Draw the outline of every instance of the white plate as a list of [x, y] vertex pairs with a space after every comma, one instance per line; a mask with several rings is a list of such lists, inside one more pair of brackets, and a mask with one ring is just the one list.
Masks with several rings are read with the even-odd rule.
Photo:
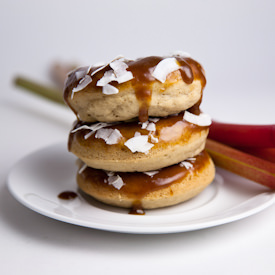
[[127, 210], [105, 205], [92, 199], [87, 200], [79, 194], [76, 199], [69, 201], [59, 199], [57, 194], [67, 190], [78, 192], [75, 180], [76, 172], [75, 157], [67, 151], [66, 144], [61, 143], [42, 149], [26, 157], [17, 163], [13, 168], [8, 178], [8, 186], [10, 191], [17, 200], [27, 207], [39, 213], [60, 221], [96, 229], [128, 233], [148, 233], [152, 234], [182, 232], [206, 228], [232, 222], [256, 213], [271, 205], [275, 200], [275, 193], [257, 184], [222, 170], [217, 169], [217, 175], [212, 184], [196, 197], [186, 202], [176, 206], [155, 210], [147, 210], [145, 216], [130, 215]]

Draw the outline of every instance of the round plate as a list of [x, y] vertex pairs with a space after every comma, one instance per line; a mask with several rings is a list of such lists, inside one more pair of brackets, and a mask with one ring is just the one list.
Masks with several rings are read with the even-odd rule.
[[[181, 232], [201, 229], [232, 222], [256, 213], [271, 205], [275, 200], [275, 193], [253, 182], [249, 181], [223, 170], [217, 169], [215, 180], [201, 193], [191, 200], [175, 206], [153, 210], [147, 210], [145, 215], [141, 216], [128, 214], [128, 210], [109, 206], [80, 194], [75, 181], [77, 170], [75, 157], [67, 151], [66, 144], [62, 143], [42, 149], [24, 158], [15, 165], [8, 176], [8, 187], [13, 196], [25, 206], [41, 214], [60, 221], [91, 228], [118, 232], [152, 234]], [[78, 195], [74, 200], [62, 200], [57, 197], [62, 191], [75, 191]]]

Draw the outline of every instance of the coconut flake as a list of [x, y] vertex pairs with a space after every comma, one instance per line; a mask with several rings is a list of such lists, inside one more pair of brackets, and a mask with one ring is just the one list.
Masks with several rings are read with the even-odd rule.
[[141, 129], [145, 129], [149, 131], [156, 131], [156, 128], [155, 123], [151, 122], [149, 122], [149, 120], [147, 121], [142, 123]]
[[[105, 72], [103, 77], [99, 80], [98, 81], [96, 85], [99, 86], [104, 87], [103, 88], [103, 93], [108, 94], [110, 94], [109, 92], [106, 93], [106, 88], [104, 88], [106, 85], [109, 90], [111, 88], [108, 86], [107, 85], [108, 84], [112, 81], [116, 81], [119, 83], [123, 83], [133, 79], [133, 76], [131, 72], [126, 70], [126, 69], [128, 66], [127, 64], [120, 60], [116, 60], [112, 62], [111, 61], [110, 65], [113, 70], [110, 70]], [[118, 91], [117, 89], [117, 92], [111, 92], [111, 94], [119, 92]]]
[[196, 161], [196, 158], [194, 157], [189, 157], [191, 158], [187, 158], [186, 160], [192, 162]]
[[96, 123], [89, 126], [87, 125], [83, 125], [77, 128], [72, 130], [71, 133], [75, 133], [77, 131], [85, 129], [90, 130], [90, 132], [84, 136], [84, 139], [87, 139], [94, 133], [98, 130], [105, 127], [114, 125], [115, 124], [117, 123], [110, 123], [98, 122], [100, 123]]
[[109, 177], [114, 176], [114, 172], [112, 171], [105, 171], [108, 176]]
[[71, 133], [75, 133], [77, 131], [85, 129], [91, 130], [91, 126], [85, 125], [83, 125], [79, 127], [72, 130], [71, 129]]
[[97, 81], [97, 86], [103, 87], [102, 90], [103, 94], [109, 95], [113, 94], [117, 94], [119, 91], [117, 88], [109, 84], [110, 82], [115, 81], [119, 83], [123, 83], [133, 79], [133, 75], [131, 71], [127, 71], [128, 65], [122, 60], [124, 60], [124, 56], [119, 56], [115, 58], [115, 59], [108, 63], [100, 67], [91, 74], [91, 76], [102, 70], [108, 66], [109, 65], [113, 69], [105, 72], [103, 77]]
[[144, 153], [147, 154], [150, 149], [155, 145], [153, 144], [148, 142], [148, 135], [137, 135], [139, 136], [134, 136], [134, 137], [128, 140], [123, 144], [130, 149], [133, 153], [138, 152]]
[[74, 71], [75, 76], [77, 81], [78, 81], [83, 78], [84, 78], [85, 75], [89, 72], [89, 68], [91, 67], [87, 66], [86, 67], [82, 67], [75, 70], [77, 71]]
[[95, 138], [99, 139], [103, 139], [106, 142], [107, 141], [109, 136], [110, 136], [112, 131], [114, 130], [112, 129], [107, 128], [102, 128], [98, 130], [97, 129], [95, 136]]
[[79, 130], [86, 129], [88, 129], [92, 131], [95, 131], [104, 127], [110, 126], [115, 124], [114, 123], [110, 123], [100, 122], [98, 123], [97, 123], [90, 125], [91, 126], [85, 125], [79, 126], [79, 127], [72, 130], [71, 133], [73, 133]]
[[113, 186], [117, 189], [120, 190], [121, 188], [124, 184], [123, 180], [122, 179], [119, 175], [111, 175], [113, 176], [108, 176], [108, 184]]
[[101, 79], [98, 80], [96, 86], [100, 86], [102, 87], [106, 85], [112, 81], [116, 80], [116, 77], [113, 71], [111, 70], [107, 71], [106, 71]]
[[195, 115], [185, 110], [183, 118], [184, 119], [189, 122], [195, 124], [199, 126], [210, 126], [211, 124], [211, 118], [208, 114], [202, 113], [198, 114], [200, 115]]
[[118, 59], [119, 60], [115, 60], [110, 63], [110, 67], [113, 69], [116, 76], [119, 77], [124, 74], [124, 73], [128, 67], [128, 65], [124, 62], [122, 60]]
[[128, 71], [127, 72], [128, 65], [120, 59], [119, 59], [110, 63], [110, 66], [113, 70], [116, 77], [116, 81], [119, 83], [123, 83], [128, 81], [134, 78], [132, 72]]
[[113, 130], [111, 134], [106, 142], [108, 145], [117, 144], [122, 137], [122, 136], [119, 130], [117, 129], [113, 129]]
[[73, 99], [74, 93], [78, 92], [82, 90], [92, 82], [92, 80], [91, 76], [87, 75], [85, 75], [84, 78], [82, 78], [76, 87], [72, 89], [71, 99], [72, 97]]
[[179, 163], [180, 167], [185, 167], [187, 169], [191, 169], [193, 166], [193, 164], [187, 161], [182, 161], [181, 163], [180, 161], [180, 165]]
[[160, 118], [152, 117], [154, 118], [149, 118], [149, 121], [156, 123], [157, 122], [161, 119]]
[[95, 138], [100, 138], [104, 140], [106, 144], [110, 145], [117, 144], [121, 138], [122, 136], [119, 130], [115, 129], [106, 129], [102, 128], [98, 130], [95, 135]]
[[166, 58], [160, 61], [155, 68], [152, 74], [152, 76], [156, 78], [158, 80], [163, 83], [166, 81], [166, 77], [171, 73], [174, 71], [178, 70], [180, 67], [176, 59], [177, 58], [172, 57], [170, 58]]
[[128, 71], [124, 71], [124, 73], [120, 76], [116, 78], [116, 81], [120, 84], [128, 81], [134, 78], [132, 72]]
[[146, 128], [146, 130], [151, 131], [156, 131], [156, 127], [155, 123], [151, 122], [150, 122]]
[[96, 73], [102, 70], [112, 63], [114, 61], [119, 59], [123, 59], [125, 58], [121, 55], [118, 56], [110, 62], [107, 63], [101, 66], [97, 69], [91, 73], [91, 76], [95, 75]]
[[158, 138], [155, 137], [151, 134], [149, 134], [149, 136], [151, 140], [152, 143], [158, 143], [159, 139], [158, 141]]
[[158, 173], [159, 173], [159, 170], [154, 170], [156, 171], [152, 171], [142, 172], [145, 174], [151, 177], [152, 177]]
[[147, 122], [143, 122], [141, 128], [142, 129], [146, 129], [149, 123], [149, 121], [145, 121]]
[[80, 174], [88, 167], [86, 163], [83, 163], [83, 164], [79, 170], [78, 173]]
[[117, 88], [109, 84], [105, 84], [107, 85], [103, 86], [102, 91], [102, 93], [108, 95], [117, 94], [119, 91]]

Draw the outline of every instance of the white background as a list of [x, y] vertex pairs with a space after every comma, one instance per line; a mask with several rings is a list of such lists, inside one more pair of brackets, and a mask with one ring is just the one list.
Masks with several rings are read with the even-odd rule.
[[133, 235], [112, 233], [83, 228], [55, 221], [37, 214], [22, 206], [11, 197], [6, 186], [6, 178], [10, 169], [18, 159], [42, 146], [46, 146], [61, 140], [65, 140], [74, 117], [68, 110], [30, 95], [14, 87], [12, 83], [14, 77], [19, 74], [47, 83], [49, 66], [55, 61], [76, 62], [81, 65], [88, 65], [100, 61], [107, 61], [120, 54], [130, 58], [152, 55], [165, 55], [179, 49], [188, 52], [205, 67], [208, 82], [204, 94], [203, 110], [217, 120], [247, 123], [274, 123], [274, 104], [275, 100], [274, 81], [275, 42], [274, 38], [275, 16], [275, 5], [273, 1], [243, 1], [239, 0], [223, 1], [214, 0], [210, 1], [151, 1], [147, 0], [131, 1], [30, 1], [15, 1], [1, 0], [0, 5], [0, 38], [1, 81], [0, 104], [1, 125], [0, 216], [1, 234], [0, 241], [1, 261], [0, 274], [78, 274], [82, 272], [97, 274], [210, 274], [274, 274], [275, 228], [275, 206], [270, 207], [261, 213], [237, 222], [200, 231], [167, 235]]

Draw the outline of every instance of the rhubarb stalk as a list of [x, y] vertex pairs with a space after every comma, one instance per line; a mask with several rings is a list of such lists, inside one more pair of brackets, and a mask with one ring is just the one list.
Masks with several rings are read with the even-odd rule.
[[234, 147], [251, 147], [264, 148], [275, 147], [275, 125], [248, 125], [234, 124], [224, 123], [213, 121], [210, 127], [209, 138]]
[[275, 190], [275, 164], [243, 152], [230, 147], [215, 141], [208, 139], [206, 143], [206, 149], [212, 158], [215, 164], [220, 167], [239, 175], [243, 177], [261, 184]]
[[245, 152], [252, 155], [266, 160], [271, 162], [275, 163], [275, 148], [256, 148], [246, 147], [243, 147], [239, 148], [235, 148], [241, 151]]
[[45, 86], [41, 84], [25, 78], [21, 77], [17, 77], [14, 81], [15, 85], [35, 94], [43, 97], [60, 104], [64, 104], [64, 101], [62, 95], [62, 91], [58, 89]]

